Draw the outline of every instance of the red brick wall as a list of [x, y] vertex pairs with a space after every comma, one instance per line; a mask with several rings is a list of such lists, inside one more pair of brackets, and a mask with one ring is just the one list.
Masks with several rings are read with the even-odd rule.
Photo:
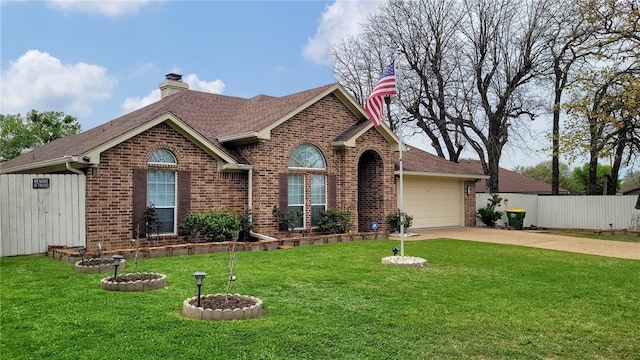
[[[133, 235], [132, 215], [133, 201], [133, 169], [139, 168], [148, 169], [147, 159], [154, 150], [161, 148], [169, 150], [176, 156], [178, 166], [167, 166], [172, 169], [191, 172], [191, 211], [218, 210], [228, 208], [241, 212], [247, 210], [247, 173], [220, 173], [215, 159], [193, 144], [168, 125], [161, 124], [102, 153], [99, 166], [87, 172], [87, 197], [86, 201], [87, 239], [88, 251], [96, 251], [98, 239], [103, 241], [103, 250], [108, 250], [131, 247], [129, 242]], [[163, 236], [162, 241], [166, 243], [173, 243], [179, 241], [176, 236]], [[140, 240], [145, 245], [145, 239]]]
[[[256, 144], [246, 145], [239, 148], [245, 157], [250, 160], [254, 167], [253, 212], [256, 232], [274, 236], [282, 235], [273, 219], [272, 212], [273, 206], [278, 204], [278, 174], [288, 172], [288, 162], [291, 152], [300, 145], [306, 143], [314, 145], [320, 150], [326, 161], [326, 171], [310, 171], [304, 173], [316, 173], [337, 176], [337, 207], [348, 208], [352, 211], [352, 231], [367, 231], [371, 229], [358, 229], [358, 161], [361, 154], [367, 150], [374, 150], [381, 156], [383, 169], [381, 173], [383, 177], [384, 190], [380, 193], [381, 198], [380, 202], [386, 209], [394, 209], [395, 195], [393, 191], [393, 161], [390, 145], [375, 129], [371, 129], [359, 139], [356, 147], [338, 150], [332, 148], [330, 142], [342, 132], [354, 124], [358, 119], [335, 96], [329, 95], [271, 131], [271, 139]], [[310, 185], [307, 179], [306, 203], [306, 219], [310, 219]], [[307, 222], [307, 231], [311, 226]]]
[[[476, 226], [476, 194], [475, 187], [476, 181], [464, 181], [464, 220], [465, 226], [470, 227]], [[471, 191], [467, 195], [467, 187], [469, 186]]]

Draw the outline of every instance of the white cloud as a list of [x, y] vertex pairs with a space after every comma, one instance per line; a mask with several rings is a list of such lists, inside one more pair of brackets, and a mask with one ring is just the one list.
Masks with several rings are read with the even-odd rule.
[[332, 5], [328, 6], [322, 16], [321, 22], [314, 36], [309, 39], [303, 50], [304, 57], [309, 60], [322, 65], [331, 65], [330, 51], [332, 46], [348, 35], [355, 34], [360, 31], [360, 24], [366, 20], [367, 16], [375, 11], [380, 1], [364, 0], [337, 0]]
[[1, 112], [5, 114], [25, 113], [33, 109], [40, 111], [61, 111], [76, 117], [87, 116], [93, 112], [92, 104], [93, 102], [107, 99], [111, 97], [111, 91], [117, 82], [114, 78], [108, 76], [106, 68], [81, 62], [76, 64], [64, 64], [58, 59], [47, 53], [36, 50], [29, 50], [17, 60], [11, 63], [8, 69], [3, 71], [0, 80], [0, 102]]
[[[218, 94], [222, 94], [226, 85], [220, 80], [216, 80], [209, 82], [199, 79], [197, 75], [192, 73], [183, 77], [183, 81], [189, 85], [189, 89], [192, 90]], [[141, 98], [128, 98], [123, 102], [122, 107], [124, 113], [128, 113], [136, 110], [160, 100], [161, 96], [161, 93], [159, 89], [154, 89], [147, 95]], [[180, 73], [175, 68], [173, 73]]]
[[220, 80], [216, 80], [209, 82], [203, 81], [205, 80], [200, 80], [196, 74], [189, 74], [182, 80], [189, 85], [189, 89], [199, 91], [217, 94], [222, 94], [226, 85]]
[[147, 96], [140, 98], [126, 98], [122, 105], [123, 113], [126, 114], [136, 110], [160, 100], [161, 93], [159, 89], [152, 90]]
[[104, 0], [48, 0], [47, 3], [50, 7], [61, 10], [65, 12], [73, 12], [96, 13], [108, 16], [115, 17], [126, 14], [137, 13], [139, 9], [152, 2], [165, 1], [163, 0], [128, 0], [124, 1]]

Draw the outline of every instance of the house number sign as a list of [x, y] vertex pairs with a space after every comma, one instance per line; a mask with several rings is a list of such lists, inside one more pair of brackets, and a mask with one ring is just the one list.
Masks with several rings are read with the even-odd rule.
[[50, 179], [48, 178], [36, 178], [32, 179], [32, 185], [33, 189], [49, 189], [50, 187]]

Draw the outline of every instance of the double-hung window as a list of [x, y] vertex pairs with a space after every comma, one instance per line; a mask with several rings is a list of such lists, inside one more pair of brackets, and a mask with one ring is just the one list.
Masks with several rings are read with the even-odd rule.
[[[318, 149], [314, 146], [310, 144], [304, 144], [297, 147], [292, 153], [288, 165], [289, 169], [288, 180], [288, 211], [298, 211], [299, 215], [296, 222], [296, 228], [306, 228], [306, 222], [307, 204], [311, 207], [309, 223], [313, 227], [317, 226], [317, 220], [320, 212], [326, 210], [326, 168], [324, 158]], [[309, 199], [305, 194], [310, 193]]]
[[[150, 167], [147, 173], [147, 206], [154, 206], [160, 223], [159, 233], [176, 233], [176, 216], [177, 190], [176, 171], [171, 169], [167, 169], [165, 165], [176, 165], [176, 160], [173, 154], [166, 149], [160, 149], [153, 152], [150, 156], [148, 162]], [[157, 166], [160, 168], [153, 168]]]

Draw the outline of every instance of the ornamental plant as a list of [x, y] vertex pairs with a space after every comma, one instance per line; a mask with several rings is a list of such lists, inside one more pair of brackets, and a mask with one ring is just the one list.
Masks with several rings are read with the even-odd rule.
[[345, 233], [351, 230], [351, 211], [347, 209], [348, 210], [342, 210], [336, 207], [332, 207], [320, 212], [318, 218], [317, 222], [319, 230], [324, 233], [328, 233], [332, 234], [339, 233]]
[[387, 222], [390, 227], [390, 229], [394, 229], [398, 232], [400, 232], [400, 227], [402, 223], [402, 219], [404, 218], [404, 230], [408, 229], [412, 225], [413, 217], [403, 212], [398, 209], [397, 211], [392, 213], [388, 214], [386, 218]]
[[497, 211], [495, 208], [499, 206], [503, 199], [497, 194], [492, 194], [488, 201], [486, 206], [478, 209], [476, 215], [482, 223], [491, 228], [495, 227], [496, 223], [503, 215], [503, 211]]
[[290, 235], [294, 229], [298, 219], [302, 215], [302, 211], [298, 210], [282, 210], [278, 208], [275, 204], [272, 210], [273, 219], [278, 223], [279, 230], [284, 231], [289, 231]]
[[179, 234], [187, 237], [191, 239], [202, 235], [210, 241], [218, 242], [228, 240], [236, 237], [240, 231], [241, 224], [240, 217], [237, 213], [231, 210], [221, 210], [217, 211], [210, 211], [203, 213], [189, 213], [179, 225]]

